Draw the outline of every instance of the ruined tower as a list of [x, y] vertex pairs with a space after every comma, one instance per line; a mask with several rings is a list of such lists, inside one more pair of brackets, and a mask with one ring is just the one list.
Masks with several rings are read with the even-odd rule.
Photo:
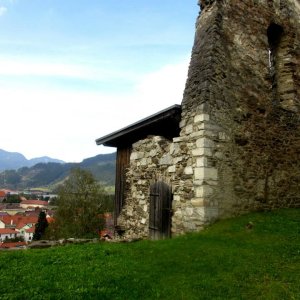
[[[200, 0], [201, 11], [196, 23], [196, 32], [187, 81], [182, 103], [178, 135], [167, 136], [150, 130], [147, 135], [125, 147], [127, 158], [123, 173], [123, 196], [118, 214], [117, 224], [122, 227], [127, 235], [144, 237], [155, 236], [152, 231], [169, 228], [173, 234], [199, 230], [216, 219], [228, 217], [259, 209], [270, 209], [280, 207], [300, 207], [300, 4], [298, 0]], [[165, 207], [154, 197], [161, 191], [171, 194], [171, 207]], [[115, 134], [105, 139], [99, 139], [99, 143], [109, 144], [109, 138], [121, 138]], [[168, 210], [168, 214], [157, 216], [157, 206], [161, 211]], [[163, 218], [170, 218], [170, 223], [165, 228]], [[160, 114], [155, 119], [159, 120]]]

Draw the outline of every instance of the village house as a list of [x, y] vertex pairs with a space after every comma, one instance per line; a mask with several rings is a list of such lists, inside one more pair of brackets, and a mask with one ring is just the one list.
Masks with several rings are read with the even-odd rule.
[[15, 230], [7, 228], [2, 229], [1, 227], [0, 229], [0, 242], [2, 242], [8, 239], [12, 239], [17, 237], [18, 235], [18, 234]]
[[[38, 221], [38, 218], [41, 211], [45, 211], [48, 222], [53, 222], [53, 216], [54, 212], [48, 209], [48, 201], [32, 200], [28, 200], [21, 196], [21, 203], [0, 203], [0, 230], [2, 231], [1, 236], [2, 240], [0, 240], [0, 248], [23, 247], [28, 243], [32, 241], [35, 230], [35, 226]], [[6, 240], [15, 238], [19, 238], [25, 241], [23, 242], [10, 242]]]
[[0, 228], [2, 231], [2, 242], [5, 241], [5, 238], [10, 239], [18, 237], [23, 238], [26, 243], [31, 242], [35, 231], [35, 225], [38, 221], [38, 215], [39, 211], [35, 211], [35, 215], [8, 215], [0, 216]]
[[6, 213], [10, 215], [15, 215], [24, 213], [27, 210], [23, 208], [21, 208], [19, 203], [10, 203], [8, 204], [7, 204], [3, 207], [1, 209], [2, 213]]
[[48, 207], [48, 203], [47, 201], [37, 200], [22, 200], [20, 204], [20, 207], [25, 209], [44, 208]]
[[198, 230], [218, 219], [238, 215], [254, 210], [266, 210], [281, 207], [300, 207], [300, 6], [298, 0], [243, 0], [200, 0], [201, 11], [196, 23], [196, 31], [187, 80], [182, 102], [118, 131], [107, 135], [96, 140], [97, 145], [104, 145], [117, 148], [115, 211], [115, 231], [125, 237], [162, 238]]
[[1, 229], [5, 228], [5, 224], [0, 218], [0, 229]]
[[25, 243], [26, 241], [27, 243], [32, 241], [33, 240], [33, 236], [35, 231], [35, 226], [33, 226], [27, 229], [25, 229], [24, 233], [19, 233], [23, 235], [24, 239]]

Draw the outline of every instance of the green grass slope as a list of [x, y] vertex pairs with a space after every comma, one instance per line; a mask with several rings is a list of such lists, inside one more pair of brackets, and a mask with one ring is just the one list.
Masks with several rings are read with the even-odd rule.
[[[60, 247], [42, 250], [33, 250], [0, 252], [0, 299], [189, 299], [300, 299], [300, 210], [287, 209], [272, 212], [256, 213], [229, 220], [221, 221], [200, 233], [186, 235], [163, 241], [144, 241], [127, 244], [111, 244], [107, 243]], [[253, 225], [252, 230], [246, 227], [250, 221]]]

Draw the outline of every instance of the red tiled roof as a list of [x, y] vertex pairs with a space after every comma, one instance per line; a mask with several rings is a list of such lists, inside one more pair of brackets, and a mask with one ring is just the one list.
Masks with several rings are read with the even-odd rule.
[[26, 246], [28, 244], [25, 242], [11, 242], [7, 243], [3, 242], [5, 243], [0, 243], [0, 248], [13, 248], [22, 246]]
[[20, 204], [33, 205], [40, 205], [47, 206], [48, 204], [48, 202], [47, 201], [35, 200], [22, 200]]
[[0, 197], [5, 197], [6, 195], [5, 191], [1, 190], [0, 191]]
[[25, 225], [26, 227], [26, 223], [22, 222], [21, 222], [16, 225], [16, 229], [20, 229], [24, 227]]
[[3, 228], [5, 229], [0, 229], [0, 234], [16, 234], [17, 232], [15, 230], [7, 228]]
[[23, 224], [33, 224], [37, 223], [38, 219], [38, 216], [29, 216], [11, 215], [7, 215], [3, 216], [0, 216], [0, 220], [7, 225], [11, 225], [12, 224], [16, 226], [17, 228], [21, 228], [23, 227], [19, 227]]
[[35, 231], [35, 226], [32, 226], [31, 228], [24, 230], [28, 233], [34, 233]]
[[5, 216], [1, 216], [0, 219], [1, 221], [7, 225], [11, 224], [11, 222], [12, 216], [10, 215], [3, 215]]

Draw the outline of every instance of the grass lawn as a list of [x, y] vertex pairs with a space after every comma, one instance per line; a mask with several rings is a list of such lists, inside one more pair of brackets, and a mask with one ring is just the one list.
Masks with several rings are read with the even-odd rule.
[[[127, 244], [113, 244], [105, 243], [67, 246], [40, 250], [32, 250], [0, 252], [0, 299], [189, 299], [300, 299], [300, 209], [288, 209], [271, 212], [257, 213], [219, 222], [200, 233], [190, 234], [164, 241], [144, 241]], [[247, 229], [246, 224], [250, 221], [254, 224], [252, 229]]]

